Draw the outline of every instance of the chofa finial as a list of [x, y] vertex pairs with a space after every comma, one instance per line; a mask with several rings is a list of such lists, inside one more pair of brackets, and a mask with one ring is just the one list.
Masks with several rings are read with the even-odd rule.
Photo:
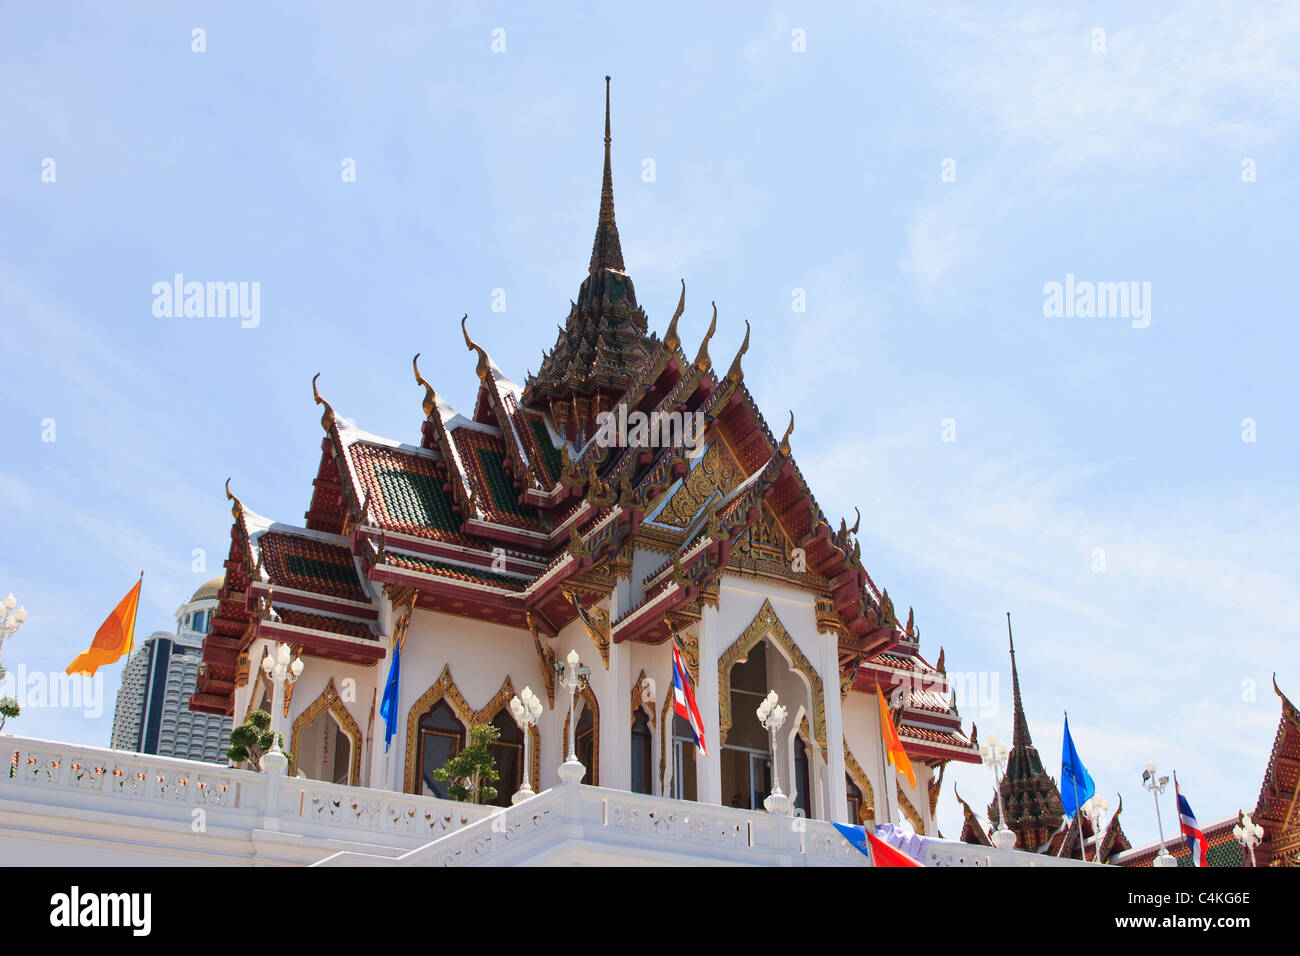
[[436, 393], [430, 384], [423, 378], [418, 367], [418, 359], [421, 353], [415, 353], [412, 362], [416, 383], [424, 387], [425, 391], [425, 396], [422, 403], [422, 407], [427, 418], [432, 418], [436, 405]]
[[312, 382], [313, 394], [315, 402], [320, 405], [324, 406], [325, 410], [322, 415], [321, 422], [323, 428], [328, 434], [336, 416], [333, 409], [329, 402], [322, 397], [317, 386], [317, 381], [321, 373], [317, 372], [313, 377]]
[[746, 328], [746, 332], [740, 348], [732, 362], [726, 377], [728, 381], [735, 383], [740, 382], [743, 377], [743, 370], [741, 364], [742, 356], [746, 354], [749, 348], [750, 334], [750, 324], [748, 320], [745, 320]]
[[486, 352], [471, 339], [467, 330], [467, 313], [462, 319], [462, 330], [467, 349], [472, 351], [476, 351], [478, 356], [478, 362], [476, 368], [476, 374], [480, 381], [485, 381], [489, 370], [489, 361]]
[[701, 372], [708, 371], [712, 363], [708, 351], [708, 343], [715, 333], [717, 325], [717, 311], [716, 302], [712, 302], [713, 312], [710, 325], [700, 346], [694, 364]]
[[678, 321], [684, 312], [685, 298], [685, 284], [684, 277], [681, 281], [682, 289], [678, 304], [664, 336], [664, 345], [670, 350], [676, 350], [680, 345], [680, 337], [678, 331]]
[[793, 432], [794, 428], [794, 415], [792, 409], [790, 412], [790, 422], [778, 445], [778, 450], [781, 456], [788, 458], [791, 454], [791, 447], [789, 439]]

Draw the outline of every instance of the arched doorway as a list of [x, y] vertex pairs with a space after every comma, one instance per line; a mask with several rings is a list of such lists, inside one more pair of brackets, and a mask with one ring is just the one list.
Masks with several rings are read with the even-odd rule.
[[335, 717], [329, 711], [320, 714], [299, 733], [296, 753], [298, 771], [312, 779], [339, 784], [348, 784], [352, 750], [352, 742]]
[[291, 776], [300, 774], [315, 780], [356, 786], [360, 784], [360, 761], [361, 735], [359, 727], [340, 697], [331, 679], [318, 698], [295, 719], [289, 737], [290, 762], [288, 770]]

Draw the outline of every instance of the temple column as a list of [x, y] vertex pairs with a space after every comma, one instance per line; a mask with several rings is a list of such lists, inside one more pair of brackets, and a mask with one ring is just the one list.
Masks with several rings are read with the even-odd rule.
[[710, 753], [708, 759], [696, 752], [697, 768], [697, 796], [700, 803], [721, 804], [721, 761], [718, 659], [724, 648], [719, 630], [719, 615], [717, 609], [705, 603], [698, 628], [699, 679], [696, 689], [697, 703], [704, 726], [705, 744]]
[[824, 808], [827, 820], [855, 823], [847, 820], [847, 802], [846, 773], [843, 746], [844, 737], [843, 730], [842, 701], [839, 690], [838, 635], [834, 632], [818, 635], [823, 657], [818, 666], [822, 675], [828, 760], [826, 770], [829, 779], [823, 792], [829, 805]]

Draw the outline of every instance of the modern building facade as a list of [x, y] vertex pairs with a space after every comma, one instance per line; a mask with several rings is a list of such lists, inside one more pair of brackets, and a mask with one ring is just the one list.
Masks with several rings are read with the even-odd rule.
[[209, 629], [223, 578], [218, 576], [200, 587], [187, 603], [176, 610], [176, 633], [157, 631], [141, 642], [125, 666], [115, 709], [112, 739], [112, 748], [224, 764], [231, 728], [230, 719], [191, 710], [188, 703], [197, 686], [203, 640]]

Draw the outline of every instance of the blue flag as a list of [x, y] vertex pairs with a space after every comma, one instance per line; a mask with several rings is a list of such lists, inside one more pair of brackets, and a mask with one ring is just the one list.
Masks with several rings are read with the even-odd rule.
[[1095, 785], [1079, 757], [1070, 733], [1067, 716], [1065, 720], [1060, 791], [1064, 809], [1067, 816], [1073, 817], [1084, 803], [1095, 794]]
[[380, 708], [380, 714], [385, 722], [385, 752], [387, 753], [392, 739], [395, 734], [398, 705], [398, 695], [400, 680], [401, 643], [395, 647]]

